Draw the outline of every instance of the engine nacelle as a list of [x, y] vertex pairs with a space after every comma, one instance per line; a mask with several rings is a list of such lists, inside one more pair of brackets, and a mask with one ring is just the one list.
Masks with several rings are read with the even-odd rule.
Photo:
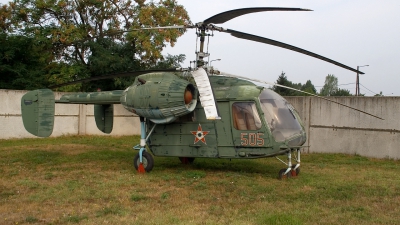
[[198, 96], [198, 92], [194, 85], [189, 82], [169, 73], [145, 74], [136, 78], [134, 84], [125, 90], [120, 99], [122, 105], [128, 110], [138, 115], [149, 119], [153, 122], [159, 124], [169, 123], [174, 121], [179, 117], [187, 114], [193, 111], [196, 107]]

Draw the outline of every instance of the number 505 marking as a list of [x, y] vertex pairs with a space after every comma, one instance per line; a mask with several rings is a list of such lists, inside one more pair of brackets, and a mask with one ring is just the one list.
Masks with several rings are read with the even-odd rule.
[[263, 146], [264, 144], [264, 139], [261, 137], [265, 134], [261, 133], [241, 133], [241, 145], [244, 146]]

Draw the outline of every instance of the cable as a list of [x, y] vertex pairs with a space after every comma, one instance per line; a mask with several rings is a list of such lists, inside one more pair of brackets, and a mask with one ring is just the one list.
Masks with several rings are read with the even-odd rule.
[[354, 83], [348, 83], [346, 84], [341, 84], [337, 86], [340, 86], [345, 85], [356, 84]]
[[[345, 85], [356, 84], [354, 83], [349, 83], [345, 84], [340, 84], [336, 86], [341, 86]], [[322, 86], [313, 86], [316, 87], [324, 87]]]
[[369, 89], [360, 83], [359, 82], [360, 85], [369, 91], [374, 94], [378, 94], [374, 92]]

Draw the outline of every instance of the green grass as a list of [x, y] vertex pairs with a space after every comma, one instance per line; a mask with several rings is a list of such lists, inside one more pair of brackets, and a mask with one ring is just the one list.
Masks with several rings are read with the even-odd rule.
[[303, 154], [300, 177], [281, 181], [277, 179], [278, 171], [285, 166], [273, 158], [249, 160], [206, 159], [198, 157], [192, 165], [182, 165], [177, 158], [155, 157], [155, 166], [152, 172], [144, 175], [136, 173], [132, 164], [133, 158], [136, 152], [131, 148], [139, 142], [139, 137], [68, 136], [59, 138], [4, 140], [0, 140], [0, 224], [251, 224], [396, 224], [400, 219], [400, 188], [399, 161], [371, 159], [359, 156], [338, 154]]

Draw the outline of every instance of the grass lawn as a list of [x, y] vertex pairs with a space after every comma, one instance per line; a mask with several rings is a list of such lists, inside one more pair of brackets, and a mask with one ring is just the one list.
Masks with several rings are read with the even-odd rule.
[[277, 179], [278, 171], [285, 166], [274, 158], [251, 160], [205, 159], [197, 158], [192, 165], [182, 165], [177, 158], [155, 157], [155, 165], [153, 171], [143, 175], [135, 172], [132, 161], [136, 151], [131, 147], [139, 143], [139, 137], [134, 136], [116, 137], [92, 136], [68, 136], [59, 138], [0, 140], [0, 224], [252, 224], [400, 224], [400, 161], [371, 159], [363, 157], [338, 154], [303, 154], [300, 177], [282, 181]]

